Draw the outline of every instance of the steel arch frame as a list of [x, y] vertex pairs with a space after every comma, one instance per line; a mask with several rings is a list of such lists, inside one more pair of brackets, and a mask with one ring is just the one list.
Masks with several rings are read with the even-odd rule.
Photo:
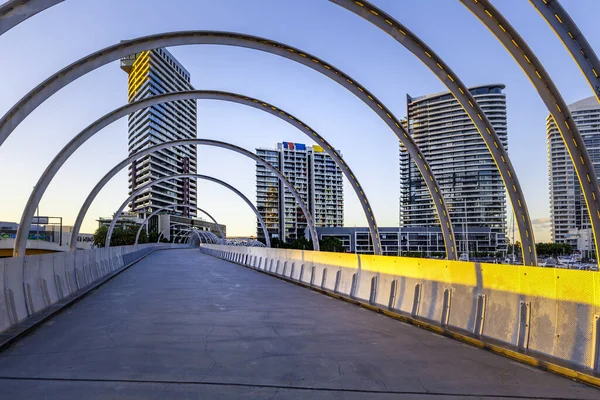
[[247, 203], [257, 216], [258, 217], [264, 232], [268, 238], [268, 231], [266, 225], [257, 209], [247, 197], [237, 189], [231, 185], [221, 180], [210, 176], [199, 174], [176, 174], [155, 179], [155, 180], [144, 185], [134, 191], [126, 200], [115, 214], [108, 229], [105, 245], [110, 245], [109, 241], [117, 221], [124, 209], [130, 201], [151, 187], [162, 182], [175, 179], [192, 178], [205, 180], [222, 185], [235, 193]]
[[[183, 236], [186, 238], [186, 244], [189, 240], [189, 238], [193, 237], [193, 232], [191, 232], [196, 230], [187, 229], [182, 231], [187, 233], [187, 236]], [[181, 240], [179, 243], [181, 244]], [[197, 237], [199, 237], [198, 234]]]
[[[574, 58], [587, 79], [597, 98], [600, 102], [600, 78], [598, 74], [600, 64], [595, 53], [581, 32], [580, 32], [575, 23], [557, 0], [529, 0], [533, 5], [547, 21], [565, 45]], [[11, 0], [0, 7], [0, 35], [32, 16], [42, 11], [47, 8], [62, 2], [64, 0]], [[591, 209], [596, 208], [594, 203], [590, 208], [589, 190], [585, 188], [586, 184], [580, 175], [577, 160], [571, 155], [572, 160], [578, 175], [579, 180], [582, 187], [590, 215], [592, 226], [595, 226], [593, 213]], [[502, 36], [485, 22], [485, 17], [474, 11], [472, 7], [467, 4], [467, 0], [460, 0], [485, 24], [513, 55], [519, 64], [523, 63], [515, 56], [511, 50], [511, 46], [504, 43]], [[564, 124], [567, 128], [570, 132], [568, 121], [570, 115], [567, 108], [563, 107], [568, 115], [564, 119]], [[583, 165], [589, 157], [585, 149], [580, 156]], [[488, 1], [484, 1], [483, 9], [494, 9]], [[535, 78], [526, 69], [526, 72], [536, 87]], [[573, 136], [575, 147], [578, 147], [577, 140], [577, 130]], [[393, 25], [395, 21], [388, 19], [384, 22], [389, 25]], [[547, 105], [555, 120], [552, 106]], [[341, 0], [329, 0], [340, 5]], [[586, 177], [589, 181], [593, 175], [586, 174]], [[378, 15], [374, 8], [372, 8], [374, 12], [370, 13], [374, 15]], [[543, 69], [535, 70], [542, 75]], [[596, 250], [598, 253], [598, 240], [596, 240]], [[557, 101], [556, 106], [560, 109], [559, 101]], [[594, 197], [595, 191], [591, 191], [592, 197]], [[597, 216], [600, 220], [600, 212], [597, 212]], [[594, 227], [595, 237], [597, 237], [596, 229]], [[364, 3], [358, 2], [353, 2], [358, 5]], [[562, 136], [564, 131], [559, 128]], [[570, 154], [572, 150], [567, 146]], [[2, 143], [5, 138], [0, 138]], [[507, 34], [511, 37], [516, 35]], [[523, 220], [518, 218], [519, 223]], [[514, 211], [518, 209], [513, 206]], [[521, 238], [523, 242], [523, 236], [521, 233]], [[500, 15], [496, 10], [495, 14]], [[479, 0], [474, 2], [479, 4]], [[521, 38], [517, 34], [517, 39]], [[549, 88], [551, 93], [553, 88]], [[474, 122], [478, 121], [471, 118]], [[568, 140], [564, 141], [568, 144]], [[531, 233], [533, 237], [533, 229]], [[463, 106], [467, 110], [469, 109]]]
[[[175, 244], [175, 240], [176, 241], [178, 236], [181, 235], [182, 232], [188, 232], [191, 234], [192, 231], [196, 232], [198, 230], [191, 229], [191, 226], [190, 228], [180, 229], [174, 236], [172, 242], [172, 244]], [[201, 237], [200, 233], [198, 233], [198, 236], [200, 240], [202, 240]], [[207, 240], [206, 236], [205, 236], [201, 236], [205, 239], [203, 240]], [[177, 243], [181, 243], [180, 241]]]
[[[238, 33], [209, 31], [184, 31], [152, 35], [125, 41], [90, 54], [64, 68], [44, 81], [17, 102], [0, 120], [0, 147], [17, 126], [37, 107], [59, 90], [71, 82], [103, 65], [129, 55], [155, 48], [191, 44], [215, 44], [242, 47], [262, 51], [283, 57], [307, 66], [340, 84], [355, 95], [371, 108], [392, 130], [403, 144], [417, 166], [431, 195], [439, 219], [448, 259], [453, 260], [457, 259], [453, 230], [450, 217], [437, 181], [431, 172], [427, 162], [418, 148], [399, 121], [387, 107], [369, 91], [348, 75], [313, 55], [287, 45], [267, 39]], [[378, 230], [372, 239], [375, 248], [381, 248]]]
[[171, 229], [174, 227], [178, 226], [182, 226], [191, 227], [191, 224], [178, 223], [174, 223], [174, 224], [169, 223], [169, 226], [162, 230], [159, 236], [156, 243], [160, 243], [160, 241], [166, 231]]
[[210, 218], [217, 227], [222, 239], [226, 239], [225, 235], [223, 231], [218, 223], [209, 213], [204, 210], [200, 208], [189, 205], [183, 205], [174, 204], [168, 206], [162, 207], [157, 210], [144, 219], [139, 228], [136, 234], [136, 238], [134, 244], [137, 245], [143, 228], [153, 216], [158, 215], [159, 212], [171, 209], [174, 209], [178, 207], [182, 207], [190, 209], [195, 209], [201, 212]]
[[[198, 237], [200, 241], [201, 244], [202, 240], [200, 238], [201, 234], [200, 236], [199, 232], [198, 230], [190, 229], [184, 229], [186, 230], [182, 230], [182, 232], [187, 232], [187, 236], [183, 236], [180, 240], [179, 243], [183, 243], [181, 241], [184, 237], [186, 240], [184, 243], [188, 243], [191, 237], [193, 237], [193, 233], [196, 232], [198, 232], [197, 238]], [[206, 241], [206, 236], [205, 239]]]
[[[328, 0], [331, 2], [361, 17], [374, 25], [392, 37], [408, 50], [430, 69], [447, 88], [463, 109], [479, 133], [487, 148], [495, 164], [502, 179], [517, 219], [518, 228], [523, 246], [522, 256], [524, 265], [537, 265], [537, 258], [533, 228], [522, 189], [509, 156], [494, 128], [468, 88], [442, 59], [438, 54], [433, 51], [426, 43], [404, 25], [382, 10], [367, 1], [339, 0]], [[528, 248], [528, 252], [523, 250]]]
[[[36, 209], [48, 186], [58, 171], [72, 154], [91, 137], [113, 122], [131, 113], [144, 108], [169, 101], [192, 99], [206, 99], [228, 101], [252, 107], [269, 113], [285, 121], [299, 129], [309, 137], [318, 139], [323, 145], [324, 150], [332, 157], [349, 181], [361, 203], [372, 237], [377, 230], [377, 224], [371, 207], [362, 187], [348, 166], [335, 149], [319, 134], [294, 116], [270, 104], [257, 99], [229, 92], [194, 90], [162, 94], [131, 103], [121, 107], [105, 115], [90, 125], [73, 138], [59, 153], [51, 162], [39, 179], [26, 204], [20, 222], [24, 226], [30, 226]], [[13, 254], [24, 254], [24, 236], [28, 233], [17, 230], [17, 234]], [[78, 234], [85, 215], [79, 214], [74, 225], [73, 234]], [[380, 255], [381, 249], [375, 248], [375, 253]]]
[[[110, 179], [126, 166], [136, 159], [160, 150], [166, 148], [189, 144], [203, 145], [223, 148], [245, 156], [264, 166], [276, 175], [286, 188], [291, 192], [304, 214], [311, 233], [311, 238], [313, 242], [313, 246], [317, 251], [319, 250], [318, 239], [312, 216], [304, 202], [295, 188], [285, 177], [281, 172], [266, 161], [255, 154], [243, 148], [224, 142], [206, 139], [183, 139], [164, 143], [140, 151], [128, 157], [120, 162], [107, 173], [97, 184], [92, 190], [84, 202], [76, 219], [72, 232], [73, 235], [78, 234], [85, 215], [94, 199]], [[20, 249], [27, 242], [19, 242]], [[15, 240], [15, 249], [17, 245], [17, 240]]]
[[[78, 235], [85, 216], [90, 206], [97, 195], [111, 178], [115, 176], [118, 172], [124, 168], [133, 160], [161, 149], [184, 144], [188, 144], [199, 143], [197, 142], [203, 139], [183, 139], [157, 145], [140, 151], [120, 162], [103, 177], [92, 190], [84, 202], [80, 210], [73, 226], [72, 235]], [[268, 231], [262, 217], [257, 216], [264, 233], [268, 236]], [[259, 157], [254, 154], [245, 150], [243, 150], [253, 156], [250, 158]], [[267, 245], [270, 248], [270, 239], [266, 239]], [[242, 195], [243, 199], [248, 202], [250, 201], [246, 197]], [[250, 202], [252, 209], [257, 210], [251, 202]], [[224, 142], [210, 141], [213, 142], [222, 143]], [[261, 163], [266, 161], [260, 159]], [[237, 191], [238, 195], [242, 192]]]
[[[548, 109], [553, 119], [569, 153], [585, 199], [595, 240], [596, 254], [599, 254], [600, 228], [600, 188], [592, 162], [584, 142], [574, 121], [566, 103], [546, 70], [525, 41], [498, 10], [487, 0], [458, 0], [466, 7], [484, 24], [509, 52], [521, 67], [532, 83]], [[597, 260], [600, 266], [600, 259]]]
[[584, 75], [599, 102], [600, 100], [600, 61], [595, 52], [583, 34], [568, 13], [562, 6], [558, 0], [529, 0], [530, 2], [547, 22], [568, 50]]
[[188, 244], [192, 247], [191, 240], [192, 236], [192, 231], [199, 233], [196, 235], [199, 239], [199, 245], [202, 244], [202, 240], [199, 236], [203, 236], [207, 243], [210, 241], [211, 244], [218, 244], [212, 236], [219, 238], [215, 234], [209, 231], [205, 231], [196, 229], [184, 229], [180, 232], [184, 232], [188, 231], [190, 233], [186, 236], [181, 236], [178, 243], [183, 244]]
[[[189, 234], [184, 238], [186, 238], [184, 243], [189, 245], [192, 246], [193, 246], [191, 242], [191, 240], [193, 236], [190, 234]], [[200, 241], [199, 246], [201, 243]]]
[[[181, 237], [178, 243], [183, 244], [188, 244], [191, 246], [189, 243], [195, 232], [198, 232], [198, 230], [189, 229], [186, 229], [179, 231], [188, 234]], [[199, 243], [202, 243], [202, 239], [201, 239], [199, 234], [195, 236], [197, 236], [199, 240]], [[183, 238], [186, 241], [182, 243]], [[206, 236], [204, 239], [206, 240]]]
[[[190, 227], [189, 229], [181, 229], [174, 237], [172, 243], [174, 244], [177, 239], [178, 239], [177, 243], [182, 244], [186, 243], [192, 235], [192, 233], [197, 233], [198, 238], [200, 239], [200, 243], [202, 243], [202, 237], [207, 243], [216, 244], [215, 240], [210, 234], [217, 236], [211, 233], [207, 232]], [[181, 234], [186, 232], [190, 232], [187, 237]], [[182, 242], [185, 238], [186, 242]]]
[[60, 3], [65, 0], [10, 0], [0, 6], [0, 36], [27, 19], [55, 5]]
[[[171, 241], [172, 244], [175, 244], [175, 241], [178, 235], [179, 235], [185, 230], [192, 231], [191, 226], [190, 224], [187, 228], [183, 228], [178, 231], [177, 232], [173, 237]], [[198, 237], [201, 238], [199, 233], [198, 232]], [[204, 239], [206, 240], [205, 236]]]
[[[140, 151], [128, 157], [107, 173], [93, 190], [86, 200], [85, 205], [89, 206], [98, 193], [108, 181], [126, 165], [130, 164], [134, 160], [162, 149], [184, 144], [190, 144], [212, 146], [226, 149], [247, 157], [264, 166], [277, 176], [279, 180], [292, 194], [298, 205], [301, 209], [306, 219], [307, 224], [310, 231], [314, 249], [319, 252], [319, 247], [318, 236], [312, 215], [309, 210], [306, 204], [296, 189], [282, 173], [268, 162], [255, 154], [247, 150], [229, 143], [214, 140], [197, 138], [199, 139], [185, 139], [163, 143]], [[79, 234], [80, 225], [77, 225], [76, 230], [74, 225], [73, 232]], [[76, 222], [80, 222], [78, 217]], [[81, 221], [84, 219], [82, 215]]]

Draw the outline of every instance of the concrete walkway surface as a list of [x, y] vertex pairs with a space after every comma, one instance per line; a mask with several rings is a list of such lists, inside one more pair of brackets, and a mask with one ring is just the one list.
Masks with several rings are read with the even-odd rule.
[[0, 399], [347, 399], [405, 399], [428, 400], [466, 399], [600, 399], [600, 391], [406, 324], [255, 271], [190, 250], [166, 250], [153, 253], [49, 321], [0, 354]]

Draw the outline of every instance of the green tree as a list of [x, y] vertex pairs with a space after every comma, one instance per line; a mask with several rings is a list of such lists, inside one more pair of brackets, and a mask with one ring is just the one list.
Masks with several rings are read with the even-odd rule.
[[[147, 243], [156, 243], [158, 242], [159, 234], [157, 231], [151, 231], [148, 236]], [[141, 243], [141, 238], [140, 241]]]
[[320, 241], [320, 247], [321, 251], [332, 252], [345, 252], [345, 250], [342, 243], [338, 238], [332, 237], [326, 237], [321, 240]]
[[288, 248], [288, 247], [287, 243], [283, 242], [280, 238], [276, 237], [272, 237], [274, 238], [271, 238], [271, 247], [274, 248]]
[[[145, 229], [142, 229], [139, 237], [138, 244], [140, 244], [149, 243], [148, 236]], [[139, 227], [138, 228], [139, 230]], [[134, 237], [135, 239], [135, 236]]]
[[[124, 227], [119, 226], [115, 227], [113, 233], [111, 237], [111, 246], [116, 246], [133, 245], [135, 242], [135, 237], [137, 233], [139, 226], [135, 224], [129, 224]], [[108, 226], [100, 226], [94, 234], [94, 245], [97, 247], [104, 247], [108, 230]]]
[[307, 240], [306, 238], [302, 236], [296, 239], [290, 243], [289, 248], [293, 249], [308, 250], [313, 250], [313, 248], [312, 241]]
[[557, 257], [563, 255], [568, 255], [572, 254], [573, 250], [572, 246], [568, 244], [564, 243], [536, 243], [536, 249], [538, 256], [546, 256]]
[[105, 244], [108, 227], [103, 225], [98, 228], [95, 232], [93, 236], [93, 243], [95, 247], [104, 247]]

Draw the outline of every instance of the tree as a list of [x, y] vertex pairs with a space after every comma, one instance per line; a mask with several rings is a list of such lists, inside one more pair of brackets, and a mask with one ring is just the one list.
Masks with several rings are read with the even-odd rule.
[[[142, 229], [139, 237], [138, 244], [140, 244], [149, 243], [148, 234], [147, 234], [145, 229]], [[139, 230], [139, 227], [138, 228]]]
[[320, 241], [320, 247], [321, 251], [332, 252], [345, 252], [345, 250], [342, 243], [338, 238], [332, 237], [326, 237], [321, 240]]
[[294, 242], [290, 243], [289, 248], [293, 249], [308, 250], [313, 250], [313, 246], [311, 241], [307, 240], [305, 237], [301, 236], [293, 241]]
[[[135, 243], [135, 239], [139, 226], [135, 224], [128, 224], [124, 228], [120, 226], [115, 227], [113, 233], [111, 237], [111, 246], [117, 246], [132, 245]], [[98, 228], [94, 234], [94, 245], [97, 247], [104, 247], [108, 230], [108, 226], [102, 226]]]
[[[148, 236], [147, 243], [156, 243], [158, 242], [159, 234], [157, 231], [151, 231]], [[141, 243], [141, 240], [140, 241]]]
[[93, 243], [95, 247], [104, 247], [105, 244], [108, 227], [104, 225], [101, 225], [95, 232], [93, 236]]
[[536, 243], [536, 249], [538, 256], [546, 256], [557, 257], [561, 255], [570, 255], [573, 251], [572, 246], [568, 244], [564, 243]]
[[277, 237], [273, 237], [272, 239], [271, 237], [271, 247], [274, 248], [287, 248], [287, 244]]

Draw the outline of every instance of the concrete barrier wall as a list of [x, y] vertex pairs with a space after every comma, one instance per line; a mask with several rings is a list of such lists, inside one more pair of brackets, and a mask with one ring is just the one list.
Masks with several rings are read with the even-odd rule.
[[410, 258], [248, 247], [213, 245], [202, 245], [201, 250], [209, 254], [229, 260], [249, 258], [251, 268], [269, 271], [272, 259], [275, 266], [278, 260], [280, 268], [271, 272], [315, 287], [346, 296], [428, 322], [452, 331], [477, 337], [483, 340], [492, 339], [534, 354], [538, 353], [576, 365], [583, 372], [600, 371], [600, 273], [590, 271]]
[[5, 331], [30, 316], [43, 310], [68, 296], [77, 296], [77, 292], [83, 293], [86, 289], [108, 275], [138, 260], [144, 256], [156, 250], [174, 248], [184, 248], [189, 246], [177, 244], [143, 244], [135, 246], [125, 246], [87, 250], [78, 250], [74, 252], [49, 254], [0, 259], [0, 286], [3, 290], [0, 296], [0, 332]]

